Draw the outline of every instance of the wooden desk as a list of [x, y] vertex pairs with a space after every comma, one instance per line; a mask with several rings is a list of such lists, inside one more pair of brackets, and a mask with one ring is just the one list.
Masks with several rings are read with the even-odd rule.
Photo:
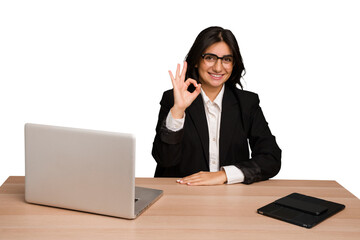
[[[87, 239], [164, 239], [168, 240], [181, 239], [194, 239], [199, 240], [206, 239], [247, 239], [284, 239], [289, 240], [304, 239], [308, 240], [333, 239], [360, 239], [360, 201], [353, 195], [335, 181], [271, 180], [250, 185], [237, 184], [206, 187], [185, 186], [177, 184], [173, 178], [137, 178], [136, 182], [138, 186], [151, 187], [164, 190], [164, 195], [158, 201], [135, 220], [127, 220], [104, 216], [29, 204], [24, 202], [24, 177], [9, 177], [0, 189], [0, 239]], [[297, 192], [345, 204], [346, 209], [311, 229], [307, 229], [290, 224], [257, 214], [255, 209], [293, 192]]]

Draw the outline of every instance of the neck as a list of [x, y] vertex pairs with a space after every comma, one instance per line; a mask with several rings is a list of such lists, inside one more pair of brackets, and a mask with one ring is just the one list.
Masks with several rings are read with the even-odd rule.
[[223, 86], [221, 86], [217, 88], [209, 88], [206, 86], [202, 86], [202, 88], [208, 98], [213, 102], [218, 95], [221, 90]]

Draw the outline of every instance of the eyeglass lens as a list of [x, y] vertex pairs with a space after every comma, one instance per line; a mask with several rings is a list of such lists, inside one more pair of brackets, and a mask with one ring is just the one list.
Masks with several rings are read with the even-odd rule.
[[203, 58], [207, 64], [212, 65], [213, 65], [218, 61], [216, 60], [221, 59], [223, 65], [225, 66], [229, 66], [233, 64], [233, 57], [231, 56], [225, 56], [221, 58], [214, 54], [205, 54], [204, 53]]

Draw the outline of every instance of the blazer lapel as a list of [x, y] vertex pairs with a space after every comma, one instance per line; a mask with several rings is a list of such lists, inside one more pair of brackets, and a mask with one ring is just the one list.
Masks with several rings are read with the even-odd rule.
[[209, 137], [207, 121], [203, 102], [201, 94], [198, 95], [198, 96], [190, 106], [187, 110], [187, 112], [192, 120], [199, 136], [200, 136], [201, 142], [206, 160], [207, 162], [207, 166], [209, 166]]
[[241, 116], [240, 110], [239, 103], [234, 94], [232, 90], [228, 87], [226, 87], [225, 90], [222, 103], [222, 109], [220, 127], [219, 151], [219, 165], [224, 167], [226, 160], [226, 156], [228, 149], [230, 145], [233, 140], [232, 140], [234, 133], [238, 133], [237, 128], [241, 126], [241, 120], [240, 116]]

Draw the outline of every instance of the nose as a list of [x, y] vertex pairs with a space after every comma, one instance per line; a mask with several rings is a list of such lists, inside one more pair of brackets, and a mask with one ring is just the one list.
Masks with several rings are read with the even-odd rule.
[[217, 60], [213, 66], [213, 70], [216, 72], [221, 72], [223, 65], [222, 64], [222, 60], [221, 59], [217, 59]]

